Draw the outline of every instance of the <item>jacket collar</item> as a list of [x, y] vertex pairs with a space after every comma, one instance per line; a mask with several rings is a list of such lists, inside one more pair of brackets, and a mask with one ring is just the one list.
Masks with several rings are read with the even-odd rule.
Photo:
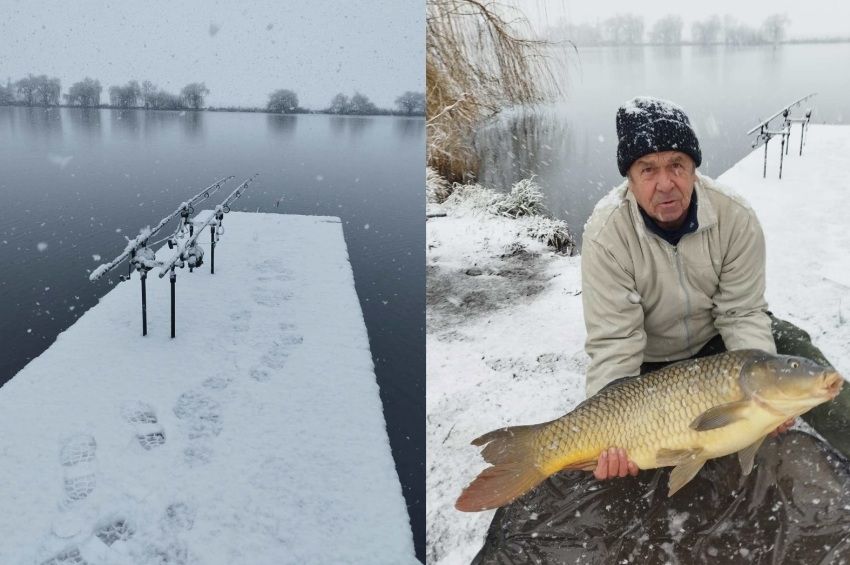
[[[709, 178], [697, 172], [695, 181], [694, 190], [697, 195], [697, 213], [698, 227], [694, 233], [699, 233], [717, 224], [717, 215], [713, 205], [707, 194], [706, 185], [711, 182]], [[661, 238], [649, 230], [646, 226], [641, 214], [636, 200], [632, 192], [628, 187], [628, 180], [627, 178], [621, 186], [624, 191], [624, 197], [628, 204], [632, 220], [635, 226], [640, 226], [637, 231], [643, 236]], [[683, 237], [688, 237], [688, 233]]]

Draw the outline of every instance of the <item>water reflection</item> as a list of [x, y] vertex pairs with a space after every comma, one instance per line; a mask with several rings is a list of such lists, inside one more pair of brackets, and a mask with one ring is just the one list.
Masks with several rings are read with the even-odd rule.
[[285, 137], [290, 137], [295, 134], [297, 127], [298, 119], [296, 115], [276, 114], [266, 114], [266, 120], [268, 129]]
[[346, 132], [353, 137], [360, 137], [364, 131], [374, 124], [375, 118], [360, 116], [330, 116], [329, 121], [331, 130], [335, 135], [340, 135]]
[[12, 132], [16, 131], [15, 108], [6, 106], [0, 106], [0, 131], [5, 131]]
[[198, 139], [203, 136], [204, 128], [204, 111], [187, 111], [181, 113], [183, 129], [187, 137], [193, 139]]
[[62, 130], [62, 122], [60, 108], [25, 107], [23, 110], [25, 129], [38, 137], [54, 137], [61, 136]]
[[342, 116], [330, 116], [329, 121], [330, 126], [331, 130], [334, 134], [341, 134], [344, 132], [346, 125], [346, 117]]
[[143, 117], [145, 137], [148, 138], [155, 136], [167, 130], [176, 126], [179, 118], [179, 113], [174, 111], [156, 110], [143, 111]]
[[112, 110], [111, 115], [111, 126], [113, 132], [118, 132], [131, 138], [138, 138], [141, 132], [139, 110]]
[[374, 124], [374, 118], [370, 117], [353, 116], [349, 118], [349, 132], [354, 137], [360, 137], [364, 132], [367, 129]]
[[401, 138], [410, 138], [424, 135], [425, 122], [423, 118], [401, 118], [394, 120], [394, 130]]
[[660, 72], [664, 73], [667, 80], [681, 80], [683, 76], [683, 54], [681, 45], [669, 45], [656, 48], [656, 55], [661, 66]]
[[772, 71], [774, 71], [781, 65], [784, 56], [785, 50], [783, 45], [774, 45], [776, 46], [762, 47], [762, 62], [766, 67]]
[[610, 57], [610, 62], [621, 64], [626, 63], [630, 64], [643, 63], [645, 58], [645, 48], [641, 46], [634, 46], [630, 47], [625, 47], [621, 49], [605, 49], [605, 53]]
[[491, 187], [506, 190], [519, 180], [535, 175], [544, 174], [551, 169], [556, 169], [560, 166], [558, 162], [566, 156], [574, 154], [573, 141], [563, 116], [558, 116], [553, 111], [529, 109], [521, 109], [507, 114], [491, 126], [482, 130], [476, 135], [475, 142], [476, 150], [481, 160], [480, 177], [484, 184]]

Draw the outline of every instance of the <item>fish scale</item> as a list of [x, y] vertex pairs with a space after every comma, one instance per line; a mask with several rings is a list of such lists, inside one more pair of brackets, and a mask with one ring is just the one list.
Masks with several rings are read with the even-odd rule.
[[749, 472], [755, 452], [765, 435], [789, 418], [798, 415], [836, 395], [843, 381], [835, 371], [801, 358], [773, 355], [759, 350], [740, 350], [674, 364], [644, 376], [624, 379], [607, 387], [561, 418], [541, 424], [505, 428], [488, 433], [473, 441], [474, 445], [483, 446], [482, 455], [492, 466], [486, 469], [464, 490], [456, 505], [459, 510], [473, 511], [500, 506], [531, 489], [548, 476], [565, 469], [594, 470], [602, 452], [611, 447], [623, 448], [640, 469], [674, 465], [670, 480], [670, 495], [690, 481], [707, 459], [738, 452], [745, 473]]
[[[542, 431], [536, 447], [555, 444], [562, 448], [555, 450], [539, 449], [536, 464], [543, 469], [554, 467], [560, 469], [591, 453], [595, 462], [601, 451], [614, 444], [626, 449], [632, 459], [643, 468], [655, 463], [655, 453], [660, 447], [681, 448], [696, 441], [697, 432], [687, 428], [694, 418], [712, 406], [742, 400], [743, 394], [737, 382], [737, 374], [747, 357], [733, 352], [722, 359], [711, 359], [702, 363], [701, 370], [694, 370], [694, 366], [673, 365], [640, 379], [630, 379], [607, 389], [579, 406], [572, 412], [553, 422]], [[580, 435], [571, 431], [575, 428], [582, 430]], [[676, 430], [688, 430], [684, 433], [675, 433]]]

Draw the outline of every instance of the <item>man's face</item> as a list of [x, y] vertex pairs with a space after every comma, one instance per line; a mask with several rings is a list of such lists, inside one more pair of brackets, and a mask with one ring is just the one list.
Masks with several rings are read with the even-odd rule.
[[664, 151], [645, 155], [634, 162], [628, 170], [629, 186], [641, 208], [664, 229], [677, 229], [684, 222], [690, 203], [696, 178], [695, 167], [692, 159], [687, 154], [677, 151]]

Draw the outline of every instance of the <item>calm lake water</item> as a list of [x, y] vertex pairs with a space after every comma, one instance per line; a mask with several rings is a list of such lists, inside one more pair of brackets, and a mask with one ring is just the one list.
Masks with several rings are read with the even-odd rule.
[[[44, 351], [57, 337], [113, 287], [127, 268], [120, 268], [108, 279], [90, 283], [87, 272], [118, 255], [142, 226], [153, 225], [202, 188], [227, 175], [237, 176], [201, 208], [219, 202], [251, 173], [261, 173], [233, 209], [264, 212], [339, 216], [342, 220], [358, 294], [366, 322], [392, 448], [411, 519], [418, 556], [424, 559], [424, 403], [425, 389], [424, 312], [424, 120], [389, 117], [290, 116], [242, 113], [123, 111], [0, 107], [0, 198], [3, 203], [0, 224], [0, 344], [0, 384], [5, 383], [30, 360]], [[128, 316], [141, 318], [138, 304], [128, 305]]]
[[[789, 103], [813, 92], [819, 93], [792, 113], [795, 117], [811, 106], [813, 123], [850, 124], [850, 43], [739, 47], [598, 47], [573, 50], [559, 66], [566, 99], [553, 105], [507, 111], [479, 132], [475, 143], [483, 164], [480, 177], [483, 184], [504, 190], [519, 179], [534, 175], [546, 194], [548, 206], [553, 215], [567, 221], [579, 237], [586, 220], [599, 198], [622, 180], [616, 166], [615, 110], [625, 101], [635, 96], [648, 95], [672, 100], [684, 108], [697, 132], [703, 155], [701, 171], [716, 178], [752, 150], [752, 138], [745, 135], [747, 131]], [[795, 126], [791, 138], [792, 152], [799, 149], [799, 126]], [[778, 174], [778, 163], [768, 164], [768, 174]]]

